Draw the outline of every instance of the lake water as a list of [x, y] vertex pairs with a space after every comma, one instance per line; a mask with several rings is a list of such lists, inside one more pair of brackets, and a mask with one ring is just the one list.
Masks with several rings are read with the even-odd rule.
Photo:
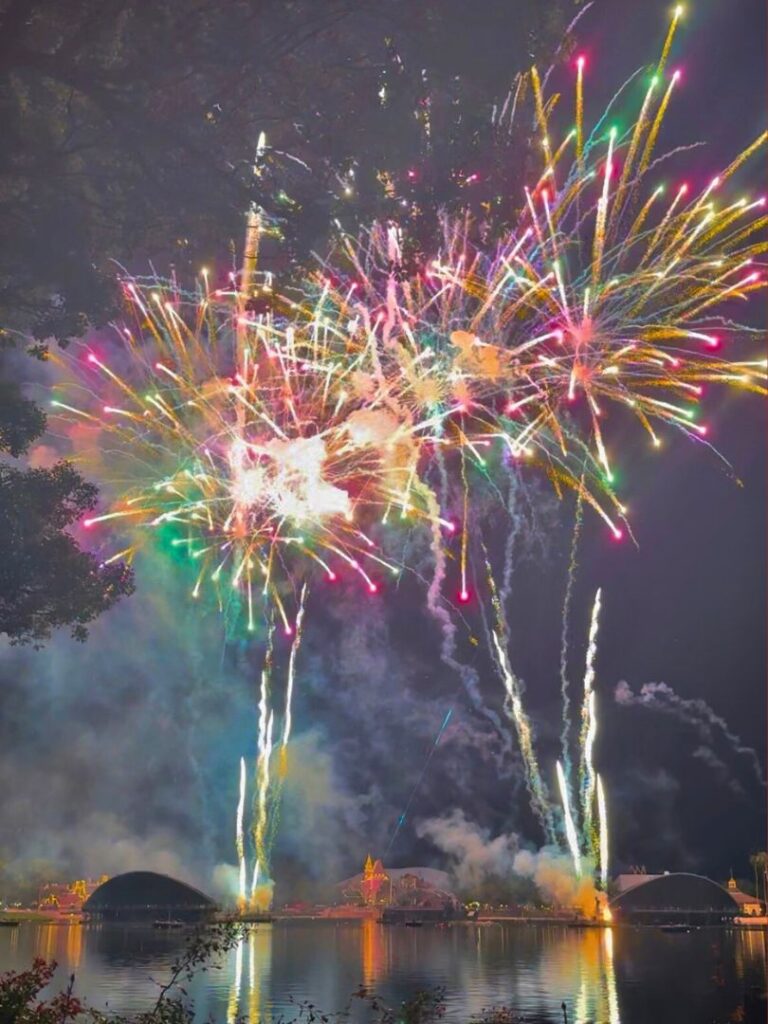
[[[704, 929], [687, 934], [667, 934], [654, 929], [575, 930], [553, 925], [469, 924], [413, 929], [366, 922], [292, 921], [259, 926], [222, 959], [221, 967], [197, 977], [190, 988], [199, 1017], [225, 1024], [239, 1016], [254, 1022], [296, 1016], [295, 1000], [310, 1000], [323, 1011], [341, 1010], [361, 984], [374, 989], [393, 1005], [423, 988], [445, 986], [448, 1021], [466, 1021], [486, 1007], [506, 1004], [532, 1022], [563, 1022], [561, 1003], [565, 1001], [569, 1024], [711, 1024], [766, 1021], [767, 937], [764, 931]], [[35, 955], [57, 960], [59, 987], [75, 972], [75, 992], [95, 1007], [129, 1012], [148, 1007], [185, 942], [183, 935], [136, 927], [23, 923], [16, 929], [0, 929], [0, 971], [25, 968]]]

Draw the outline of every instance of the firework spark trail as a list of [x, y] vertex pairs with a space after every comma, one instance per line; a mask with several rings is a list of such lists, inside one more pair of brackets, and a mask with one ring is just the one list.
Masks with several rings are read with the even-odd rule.
[[499, 600], [502, 608], [506, 609], [511, 593], [515, 551], [515, 545], [522, 526], [521, 517], [517, 510], [516, 505], [518, 483], [512, 471], [508, 470], [509, 489], [507, 503], [507, 513], [512, 526], [508, 532], [505, 544], [502, 580], [502, 584], [499, 594]]
[[[270, 764], [272, 753], [274, 714], [270, 712], [266, 728], [263, 750], [259, 753], [257, 772], [259, 781], [257, 814], [254, 830], [254, 839], [256, 850], [256, 856], [251, 894], [251, 904], [263, 910], [271, 901], [271, 870], [270, 857], [271, 851], [268, 847], [268, 812], [269, 808]], [[269, 893], [262, 899], [259, 895], [259, 888]]]
[[[593, 604], [585, 673], [585, 691], [580, 738], [582, 773], [582, 783], [578, 792], [583, 824], [583, 843], [589, 863], [596, 864], [602, 889], [606, 891], [609, 863], [609, 839], [606, 801], [602, 778], [594, 771], [593, 752], [597, 726], [596, 703], [594, 686], [601, 594], [598, 589]], [[532, 806], [544, 828], [549, 842], [556, 843], [551, 804], [540, 775], [528, 719], [523, 707], [520, 687], [511, 669], [504, 641], [508, 630], [486, 554], [488, 584], [497, 618], [496, 626], [489, 630], [497, 667], [504, 681], [508, 696], [507, 707], [516, 725]], [[556, 766], [566, 840], [573, 864], [575, 877], [581, 878], [584, 871], [582, 847], [572, 807], [570, 779], [559, 759]], [[597, 804], [597, 827], [593, 823], [593, 805]]]
[[245, 906], [247, 882], [246, 873], [247, 869], [246, 862], [244, 836], [244, 815], [247, 785], [246, 766], [245, 758], [241, 756], [240, 761], [239, 792], [236, 819], [236, 847], [239, 869], [239, 881], [238, 900], [241, 907]]
[[582, 878], [582, 864], [578, 838], [571, 809], [568, 785], [561, 762], [559, 760], [556, 765], [557, 776], [563, 810], [567, 843], [571, 854], [576, 878]]
[[438, 513], [437, 500], [431, 490], [426, 490], [425, 495], [425, 503], [431, 514], [431, 546], [434, 568], [427, 592], [427, 607], [440, 629], [441, 637], [440, 655], [443, 663], [458, 675], [474, 707], [484, 715], [493, 724], [504, 741], [508, 740], [508, 734], [499, 716], [491, 709], [486, 706], [479, 688], [479, 679], [474, 669], [458, 660], [455, 655], [456, 651], [456, 626], [441, 597], [446, 568], [446, 558], [441, 534]]
[[494, 629], [492, 633], [496, 657], [495, 661], [506, 690], [507, 698], [505, 705], [514, 724], [525, 769], [526, 783], [531, 799], [531, 806], [540, 822], [548, 842], [554, 841], [554, 827], [551, 815], [551, 808], [541, 776], [535, 752], [531, 725], [528, 716], [523, 707], [519, 682], [511, 670], [505, 649], [502, 645], [498, 632]]
[[673, 40], [679, 21], [683, 13], [683, 9], [681, 5], [677, 5], [673, 11], [673, 15], [657, 66], [656, 72], [659, 76], [663, 73], [670, 53]]
[[505, 543], [501, 590], [496, 593], [495, 582], [490, 569], [487, 553], [483, 544], [487, 572], [497, 624], [497, 633], [490, 629], [483, 610], [483, 623], [492, 648], [496, 650], [496, 662], [508, 695], [508, 707], [515, 722], [526, 776], [526, 780], [534, 811], [542, 825], [547, 841], [555, 843], [555, 830], [548, 793], [542, 778], [535, 753], [533, 731], [522, 701], [522, 689], [511, 667], [508, 654], [510, 632], [506, 612], [507, 605], [511, 592], [516, 540], [522, 527], [521, 515], [515, 508], [519, 484], [513, 472], [508, 470], [509, 490], [507, 504], [507, 511], [511, 524]]
[[[267, 792], [268, 819], [264, 836], [264, 845], [268, 855], [275, 842], [279, 825], [284, 785], [288, 774], [289, 756], [289, 742], [293, 725], [292, 709], [295, 684], [296, 662], [303, 637], [303, 624], [308, 588], [305, 581], [300, 596], [288, 663], [286, 685], [283, 726], [279, 747], [279, 756], [276, 777], [273, 781], [267, 776], [266, 782]], [[271, 757], [271, 741], [269, 745]]]
[[596, 776], [596, 790], [599, 826], [599, 867], [601, 884], [603, 891], [607, 890], [609, 867], [609, 839], [606, 800], [601, 776], [598, 772]]
[[285, 710], [283, 731], [280, 750], [285, 751], [292, 731], [292, 706], [295, 676], [295, 665], [303, 635], [303, 623], [307, 593], [307, 586], [306, 581], [302, 587], [295, 626], [295, 631], [289, 657], [288, 673], [285, 703]]
[[531, 801], [531, 806], [541, 825], [548, 843], [556, 841], [550, 801], [542, 778], [535, 751], [532, 725], [523, 705], [521, 684], [512, 670], [508, 656], [509, 632], [505, 611], [500, 598], [486, 553], [486, 575], [496, 622], [490, 631], [495, 655], [494, 661], [507, 693], [505, 709], [513, 722], [524, 765], [526, 782]]
[[[587, 268], [579, 266], [578, 232], [568, 234], [566, 226], [601, 157], [602, 135], [595, 132], [584, 149], [584, 160], [593, 166], [586, 176], [578, 158], [558, 193], [545, 170], [538, 188], [529, 194], [527, 207], [540, 252], [554, 261], [554, 277], [546, 274], [534, 250], [515, 257], [526, 267], [526, 281], [538, 279], [543, 302], [531, 307], [530, 335], [537, 333], [540, 313], [557, 316], [574, 348], [543, 346], [540, 374], [548, 375], [546, 393], [557, 375], [568, 376], [568, 399], [575, 400], [582, 391], [592, 418], [595, 454], [609, 484], [613, 477], [598, 417], [601, 411], [600, 396], [630, 406], [658, 445], [650, 420], [659, 417], [702, 437], [707, 428], [690, 422], [694, 412], [685, 406], [659, 401], [658, 388], [668, 389], [671, 397], [696, 402], [702, 380], [729, 382], [729, 362], [668, 345], [678, 339], [700, 339], [711, 350], [717, 343], [706, 324], [689, 323], [708, 306], [728, 299], [728, 288], [712, 283], [711, 265], [719, 264], [736, 269], [740, 263], [765, 250], [762, 242], [748, 244], [745, 251], [735, 251], [733, 236], [721, 235], [734, 216], [732, 206], [712, 215], [705, 232], [696, 211], [704, 211], [712, 185], [676, 213], [670, 209], [659, 226], [640, 232], [650, 210], [648, 203], [628, 234], [641, 243], [636, 250], [622, 244], [604, 248], [604, 239], [616, 236], [624, 212], [643, 183], [671, 95], [670, 85], [652, 119], [653, 82], [633, 129], [627, 133], [629, 148], [624, 159], [622, 179], [612, 202], [608, 188], [610, 163], [619, 155], [619, 139], [608, 131], [608, 155], [601, 175], [602, 193], [588, 215], [595, 217], [591, 288], [586, 287]], [[742, 384], [764, 392], [764, 365], [744, 362]], [[534, 78], [537, 123], [551, 135], [543, 112], [545, 104]], [[656, 76], [662, 74], [679, 16], [676, 11]], [[748, 274], [734, 289], [741, 294], [765, 283]], [[582, 105], [583, 60], [577, 61], [577, 107]], [[647, 134], [639, 171], [633, 175], [629, 172]], [[762, 136], [733, 162], [737, 167], [763, 140]], [[746, 226], [743, 241], [760, 228], [759, 218]], [[550, 231], [542, 233], [538, 210], [544, 210]], [[493, 291], [498, 274], [487, 274], [488, 290]], [[545, 158], [553, 143], [548, 139], [543, 141]], [[542, 379], [534, 369], [531, 373], [540, 384]], [[714, 181], [723, 182], [727, 171]]]
[[583, 153], [583, 72], [585, 61], [583, 57], [579, 57], [577, 61], [576, 110], [576, 153], [577, 159], [581, 164]]
[[562, 721], [561, 742], [563, 765], [566, 778], [570, 780], [571, 774], [570, 735], [571, 728], [570, 715], [570, 702], [568, 670], [568, 630], [573, 589], [577, 568], [577, 555], [583, 517], [583, 499], [580, 491], [577, 498], [565, 594], [563, 606], [561, 626], [560, 673], [562, 708]]
[[256, 889], [259, 885], [270, 882], [270, 859], [268, 845], [268, 805], [274, 714], [270, 707], [272, 660], [273, 626], [270, 626], [261, 677], [258, 706], [258, 729], [255, 783], [254, 820], [252, 827], [255, 855], [255, 860], [251, 893], [251, 902], [255, 900]]
[[461, 468], [461, 476], [463, 497], [460, 560], [461, 589], [458, 598], [463, 602], [469, 601], [469, 592], [467, 588], [467, 566], [469, 523], [469, 488], [466, 470], [466, 460], [462, 451]]
[[598, 646], [599, 621], [601, 605], [601, 590], [597, 589], [593, 605], [590, 623], [584, 680], [584, 692], [581, 716], [580, 743], [581, 754], [580, 761], [579, 788], [585, 837], [590, 845], [594, 846], [593, 831], [593, 811], [595, 796], [595, 772], [593, 760], [594, 745], [597, 729], [596, 701], [594, 688], [595, 676], [595, 664]]

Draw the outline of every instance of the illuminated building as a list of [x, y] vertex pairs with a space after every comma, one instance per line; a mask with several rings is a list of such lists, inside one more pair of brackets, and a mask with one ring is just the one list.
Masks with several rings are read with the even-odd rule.
[[380, 859], [374, 861], [369, 853], [362, 872], [338, 884], [341, 899], [349, 903], [373, 907], [423, 909], [442, 914], [445, 908], [453, 908], [459, 904], [450, 889], [449, 876], [444, 872], [429, 868], [413, 867], [385, 870]]
[[360, 893], [364, 902], [369, 906], [386, 900], [386, 896], [381, 893], [382, 889], [389, 880], [389, 876], [384, 870], [381, 860], [373, 861], [369, 852], [366, 860], [360, 885]]
[[63, 914], [77, 914], [81, 912], [84, 903], [97, 888], [108, 880], [109, 876], [103, 875], [98, 879], [86, 879], [76, 880], [70, 883], [47, 883], [42, 886], [38, 895], [38, 909], [52, 911]]
[[730, 895], [736, 902], [739, 908], [739, 915], [749, 917], [753, 916], [758, 917], [762, 915], [763, 908], [760, 900], [743, 892], [738, 889], [736, 882], [732, 874], [727, 884], [727, 888]]

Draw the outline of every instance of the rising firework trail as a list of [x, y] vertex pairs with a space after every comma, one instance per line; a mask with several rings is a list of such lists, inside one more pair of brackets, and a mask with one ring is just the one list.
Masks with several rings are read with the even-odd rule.
[[265, 894], [271, 895], [269, 832], [270, 761], [272, 756], [274, 713], [271, 708], [272, 642], [272, 631], [270, 630], [264, 665], [262, 670], [258, 708], [258, 739], [255, 784], [254, 822], [252, 828], [255, 853], [255, 859], [250, 898], [252, 906], [258, 909], [267, 909], [269, 901]]
[[280, 819], [283, 790], [288, 773], [289, 761], [289, 741], [291, 736], [293, 723], [293, 701], [295, 685], [297, 659], [303, 638], [303, 623], [308, 589], [305, 581], [301, 592], [288, 662], [282, 735], [279, 747], [279, 758], [276, 777], [273, 782], [273, 789], [270, 800], [270, 815], [268, 829], [268, 843], [270, 850], [275, 842]]
[[596, 790], [599, 827], [599, 862], [600, 880], [603, 891], [607, 890], [609, 866], [609, 838], [606, 800], [601, 775], [596, 774]]
[[496, 665], [504, 683], [507, 695], [507, 708], [515, 727], [524, 764], [527, 785], [530, 793], [532, 806], [546, 834], [548, 841], [552, 840], [554, 832], [549, 801], [541, 776], [534, 747], [532, 729], [529, 718], [523, 706], [520, 683], [512, 671], [498, 631], [494, 629], [492, 635], [495, 653]]
[[575, 877], [580, 878], [582, 874], [582, 863], [578, 837], [571, 808], [567, 781], [560, 760], [556, 765], [557, 778], [563, 810], [567, 843], [572, 859]]
[[[579, 756], [582, 769], [577, 801], [581, 830], [572, 803], [572, 784], [569, 772], [558, 759], [556, 770], [566, 843], [573, 865], [575, 877], [582, 878], [588, 864], [598, 873], [598, 881], [605, 892], [609, 859], [609, 840], [606, 802], [602, 779], [594, 768], [594, 745], [597, 733], [596, 695], [594, 690], [601, 594], [598, 589], [592, 608], [585, 674], [584, 697], [579, 735]], [[520, 685], [511, 667], [509, 657], [508, 627], [486, 552], [487, 581], [497, 621], [489, 632], [496, 665], [505, 687], [509, 714], [514, 722], [532, 806], [541, 824], [548, 842], [556, 843], [552, 804], [542, 781], [534, 746], [534, 740]], [[569, 749], [570, 721], [563, 736], [564, 749]], [[595, 802], [597, 806], [597, 824], [593, 822]]]
[[595, 780], [596, 776], [593, 760], [595, 738], [597, 734], [597, 723], [596, 700], [594, 688], [596, 672], [595, 666], [598, 647], [599, 621], [601, 606], [601, 590], [597, 589], [591, 615], [584, 680], [580, 735], [580, 768], [579, 787], [585, 835], [589, 837], [592, 833], [593, 813], [595, 794]]
[[284, 775], [287, 767], [287, 748], [292, 729], [292, 706], [295, 681], [296, 661], [303, 637], [303, 623], [307, 593], [307, 584], [304, 583], [301, 593], [289, 658], [283, 729], [281, 744], [281, 775]]
[[505, 549], [504, 579], [507, 586], [499, 593], [484, 544], [486, 578], [495, 620], [489, 631], [492, 642], [492, 652], [497, 670], [505, 688], [506, 696], [505, 709], [513, 723], [523, 761], [526, 783], [531, 800], [531, 806], [544, 831], [547, 842], [555, 842], [555, 832], [549, 797], [542, 778], [535, 750], [533, 730], [523, 703], [523, 686], [512, 669], [509, 656], [509, 628], [502, 594], [508, 592], [508, 584], [511, 577], [510, 561], [513, 553], [509, 544]]
[[571, 756], [569, 738], [571, 726], [568, 663], [568, 635], [573, 589], [576, 577], [578, 548], [583, 518], [583, 500], [580, 492], [577, 498], [565, 594], [563, 605], [561, 627], [560, 674], [562, 709], [562, 722], [561, 741], [563, 765], [566, 777], [570, 777], [571, 769]]
[[247, 874], [246, 855], [244, 839], [244, 818], [247, 784], [246, 764], [245, 758], [240, 757], [239, 794], [236, 817], [236, 850], [238, 859], [239, 873], [238, 904], [241, 908], [245, 906], [246, 900]]

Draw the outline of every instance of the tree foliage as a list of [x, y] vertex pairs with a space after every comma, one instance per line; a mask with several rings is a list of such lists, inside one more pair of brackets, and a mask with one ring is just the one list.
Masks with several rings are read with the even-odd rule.
[[50, 469], [21, 470], [8, 463], [0, 463], [0, 632], [6, 634], [13, 643], [42, 643], [59, 626], [70, 625], [73, 638], [83, 640], [87, 635], [87, 624], [133, 590], [133, 575], [123, 563], [103, 565], [91, 554], [82, 550], [66, 530], [96, 504], [97, 488], [83, 479], [69, 462], [61, 462]]
[[11, 971], [0, 976], [0, 1024], [66, 1024], [84, 1014], [84, 1008], [80, 1001], [72, 995], [72, 978], [69, 988], [48, 1000], [39, 999], [40, 992], [51, 982], [56, 966], [56, 962], [47, 962], [41, 958], [35, 958], [31, 967], [24, 971], [17, 972]]
[[0, 451], [6, 451], [15, 458], [26, 452], [30, 444], [42, 434], [46, 425], [46, 415], [34, 402], [23, 395], [19, 386], [13, 381], [0, 379]]

